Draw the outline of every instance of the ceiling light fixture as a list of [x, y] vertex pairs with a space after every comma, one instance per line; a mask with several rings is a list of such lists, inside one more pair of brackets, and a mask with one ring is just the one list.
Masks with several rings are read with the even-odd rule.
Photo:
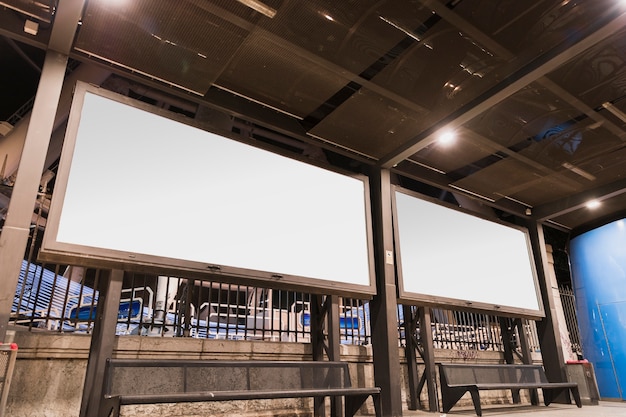
[[437, 142], [440, 144], [445, 145], [449, 145], [455, 142], [456, 138], [456, 133], [452, 131], [443, 131], [438, 135]]
[[252, 9], [270, 18], [272, 18], [276, 15], [277, 11], [270, 7], [257, 0], [236, 0], [240, 3], [243, 4]]
[[589, 209], [594, 209], [598, 208], [601, 204], [600, 201], [593, 199], [595, 200], [591, 200], [586, 203], [586, 207]]

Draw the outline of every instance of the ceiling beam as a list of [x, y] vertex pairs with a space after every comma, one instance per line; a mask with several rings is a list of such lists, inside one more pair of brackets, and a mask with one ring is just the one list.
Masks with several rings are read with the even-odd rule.
[[36, 35], [27, 34], [24, 30], [24, 25], [27, 18], [21, 16], [16, 13], [4, 13], [0, 12], [0, 35], [40, 49], [45, 50], [47, 46], [50, 36], [50, 27], [40, 27]]
[[576, 188], [579, 184], [551, 168], [528, 157], [519, 152], [516, 152], [504, 146], [492, 141], [487, 138], [468, 128], [463, 127], [458, 129], [459, 136], [466, 138], [468, 138], [475, 143], [482, 144], [487, 147], [492, 147], [494, 150], [520, 162], [537, 171], [543, 176], [560, 176], [559, 180], [565, 185]]
[[626, 179], [622, 179], [617, 181], [589, 190], [546, 204], [537, 206], [533, 208], [533, 217], [540, 221], [544, 221], [553, 218], [569, 213], [584, 207], [591, 200], [601, 201], [626, 193]]
[[626, 132], [620, 127], [605, 117], [600, 113], [586, 104], [554, 82], [547, 77], [543, 77], [537, 81], [537, 82], [547, 89], [566, 101], [570, 105], [596, 122], [601, 124], [602, 127], [616, 136], [622, 141], [626, 141]]
[[445, 175], [432, 170], [415, 163], [407, 161], [403, 161], [394, 168], [392, 170], [395, 174], [406, 177], [437, 188], [448, 191], [455, 194], [462, 194], [474, 200], [479, 201], [488, 206], [516, 216], [523, 217], [527, 216], [526, 211], [527, 206], [509, 199], [504, 198], [492, 199], [487, 196], [483, 196], [466, 192], [461, 189], [453, 187]]
[[54, 19], [53, 29], [51, 33], [48, 49], [55, 51], [64, 55], [69, 55], [79, 23], [81, 19], [85, 0], [75, 0], [71, 1], [65, 0], [61, 0], [57, 8]]
[[455, 129], [460, 127], [531, 83], [536, 81], [578, 55], [609, 37], [626, 26], [626, 13], [622, 13], [605, 21], [594, 22], [596, 30], [573, 44], [566, 42], [560, 44], [547, 52], [539, 58], [516, 71], [510, 76], [460, 108], [395, 150], [380, 159], [379, 165], [384, 168], [390, 168], [434, 142], [437, 134], [442, 128]]

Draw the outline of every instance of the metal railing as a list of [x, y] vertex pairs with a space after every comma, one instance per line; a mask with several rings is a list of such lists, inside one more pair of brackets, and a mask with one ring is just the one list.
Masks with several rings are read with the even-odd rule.
[[[431, 328], [434, 347], [440, 349], [485, 351], [504, 351], [504, 343], [511, 343], [514, 349], [520, 349], [518, 341], [520, 340], [518, 330], [513, 324], [510, 318], [503, 318], [494, 315], [442, 309], [431, 309]], [[535, 321], [523, 320], [530, 351], [540, 352], [540, 348]], [[398, 310], [399, 326], [399, 339], [402, 346], [406, 346], [406, 338], [403, 314], [403, 309], [399, 306]], [[502, 323], [503, 319], [506, 326], [514, 329], [511, 341], [503, 341], [502, 334]], [[420, 332], [418, 327], [417, 332], [417, 340], [420, 341]], [[414, 315], [416, 307], [411, 307]]]
[[[153, 275], [130, 273], [125, 275], [118, 314], [117, 334], [162, 337], [182, 337], [237, 340], [258, 340], [307, 343], [311, 341], [311, 295], [306, 293]], [[38, 265], [24, 261], [14, 299], [11, 320], [14, 325], [63, 333], [91, 333], [98, 306], [98, 283], [101, 273], [97, 270], [74, 267], [61, 268], [54, 265]], [[431, 315], [434, 347], [442, 349], [504, 351], [499, 316], [440, 309], [434, 309]], [[340, 339], [343, 344], [367, 345], [371, 342], [369, 301], [340, 297]], [[531, 349], [538, 351], [539, 345], [534, 322], [528, 321], [525, 326]], [[398, 312], [398, 345], [404, 345], [405, 339], [402, 309], [399, 305]]]
[[7, 401], [16, 360], [18, 349], [18, 347], [16, 343], [4, 344], [0, 343], [0, 417], [5, 417], [6, 405]]
[[576, 305], [574, 292], [572, 288], [563, 286], [559, 286], [559, 292], [565, 318], [566, 326], [569, 333], [572, 351], [580, 357], [583, 357], [582, 347], [580, 337], [578, 322], [576, 311]]

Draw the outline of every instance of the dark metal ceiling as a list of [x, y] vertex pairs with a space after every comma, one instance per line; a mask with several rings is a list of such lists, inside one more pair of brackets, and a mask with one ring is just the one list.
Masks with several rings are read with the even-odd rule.
[[[356, 161], [390, 168], [399, 177], [468, 197], [500, 210], [520, 216], [530, 216], [561, 229], [575, 229], [605, 217], [626, 214], [626, 63], [626, 3], [619, 0], [447, 0], [308, 0], [262, 0], [275, 13], [271, 18], [235, 0], [87, 0], [76, 32], [71, 55], [74, 60], [108, 67], [118, 76], [181, 100], [221, 111], [255, 125]], [[62, 0], [0, 0], [0, 33], [7, 39], [47, 49], [57, 7], [70, 7]], [[455, 131], [458, 141], [447, 147], [437, 142], [437, 134], [445, 130]], [[26, 19], [39, 23], [37, 35], [23, 33]], [[604, 204], [592, 212], [583, 205], [592, 197]]]

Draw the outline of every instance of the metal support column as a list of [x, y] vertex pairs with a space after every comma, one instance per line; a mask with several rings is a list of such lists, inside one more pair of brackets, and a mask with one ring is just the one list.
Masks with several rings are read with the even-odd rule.
[[[537, 328], [545, 372], [549, 380], [555, 382], [563, 382], [567, 381], [567, 377], [565, 367], [565, 361], [561, 344], [559, 327], [558, 326], [556, 309], [554, 305], [552, 293], [553, 289], [549, 283], [548, 276], [548, 269], [550, 266], [548, 262], [543, 230], [543, 226], [537, 222], [528, 220], [527, 225], [529, 232], [537, 273], [541, 295], [543, 301], [545, 316], [543, 319], [537, 322]], [[566, 392], [564, 395], [560, 395], [554, 402], [570, 403], [569, 397]]]
[[405, 356], [407, 363], [407, 376], [409, 384], [409, 401], [408, 410], [419, 410], [421, 389], [424, 384], [420, 384], [417, 366], [417, 353], [419, 349], [419, 344], [417, 338], [417, 326], [418, 320], [411, 305], [403, 305], [403, 324], [405, 336]]
[[312, 359], [316, 361], [324, 360], [324, 355], [326, 350], [325, 331], [326, 317], [325, 304], [322, 296], [313, 294], [311, 297], [311, 333], [312, 355]]
[[382, 409], [384, 417], [393, 417], [402, 416], [402, 409], [400, 367], [397, 327], [397, 294], [396, 290], [392, 227], [391, 186], [389, 169], [372, 168], [370, 175], [371, 204], [372, 210], [377, 294], [373, 298], [370, 304], [371, 314], [372, 341], [375, 384], [381, 388]]
[[16, 179], [5, 222], [0, 237], [0, 306], [0, 341], [4, 341], [10, 315], [12, 303], [27, 245], [34, 205], [36, 200], [58, 102], [63, 82], [68, 56], [52, 51], [48, 51], [45, 58], [38, 89]]
[[[420, 397], [424, 386], [427, 386], [428, 394], [428, 411], [438, 411], [438, 399], [436, 382], [433, 339], [432, 334], [432, 328], [430, 324], [430, 309], [422, 307], [414, 309], [410, 306], [403, 306], [403, 310], [406, 345], [406, 356], [408, 371], [410, 397], [409, 410], [417, 410], [420, 405]], [[418, 381], [417, 361], [416, 353], [419, 353], [425, 365], [425, 369]], [[420, 336], [419, 341], [417, 337], [418, 326]]]
[[123, 279], [123, 270], [113, 270], [108, 277], [104, 276], [99, 280], [98, 293], [97, 313], [91, 338], [90, 352], [87, 367], [80, 411], [80, 417], [90, 417], [97, 416], [102, 397], [106, 360], [112, 357], [115, 340], [115, 330], [117, 322]]
[[[313, 360], [320, 361], [324, 360], [324, 353], [330, 361], [340, 361], [340, 355], [339, 301], [338, 296], [329, 296], [311, 295], [311, 326], [312, 352]], [[339, 417], [343, 415], [343, 407], [341, 398], [332, 397], [330, 408], [332, 417]], [[325, 415], [325, 405], [323, 399], [314, 398], [314, 413], [315, 417], [321, 417]]]
[[423, 358], [425, 366], [424, 373], [428, 391], [429, 405], [428, 410], [432, 412], [439, 411], [439, 402], [437, 389], [436, 368], [434, 353], [434, 348], [431, 323], [431, 310], [428, 306], [419, 308], [420, 334], [423, 350]]
[[[339, 297], [335, 295], [325, 297], [327, 306], [326, 313], [328, 330], [327, 349], [327, 353], [329, 361], [340, 361], [340, 329], [339, 306]], [[331, 397], [330, 402], [331, 416], [338, 417], [343, 416], [343, 409], [342, 397]]]
[[[518, 330], [520, 350], [521, 349], [522, 363], [527, 364], [532, 364], [533, 362], [531, 354], [530, 345], [528, 339], [528, 335], [526, 331], [527, 320], [522, 319], [518, 318], [519, 319], [515, 319], [515, 324]], [[539, 399], [537, 389], [531, 389], [529, 391], [531, 403], [534, 405], [539, 405]]]
[[335, 295], [326, 297], [326, 305], [327, 303], [326, 313], [328, 328], [328, 340], [327, 353], [329, 361], [340, 361], [340, 329], [339, 306], [339, 297]]
[[[499, 321], [502, 340], [504, 351], [504, 359], [507, 364], [515, 364], [514, 351], [514, 345], [513, 341], [514, 329], [511, 318], [499, 317]], [[520, 390], [516, 389], [517, 390], [512, 390], [512, 397], [513, 403], [517, 404], [521, 403]]]
[[0, 342], [5, 339], [12, 303], [28, 241], [31, 220], [44, 166], [67, 65], [70, 49], [82, 10], [85, 1], [60, 0], [51, 34], [49, 46], [42, 70], [17, 174], [6, 218], [0, 237], [0, 312]]
[[[190, 337], [191, 333], [191, 329], [192, 309], [193, 290], [195, 285], [195, 279], [188, 279], [186, 283], [186, 290], [185, 301], [183, 307], [184, 314], [183, 323], [181, 323], [183, 329], [182, 334], [183, 337]], [[165, 325], [165, 319], [164, 321], [164, 327]]]

